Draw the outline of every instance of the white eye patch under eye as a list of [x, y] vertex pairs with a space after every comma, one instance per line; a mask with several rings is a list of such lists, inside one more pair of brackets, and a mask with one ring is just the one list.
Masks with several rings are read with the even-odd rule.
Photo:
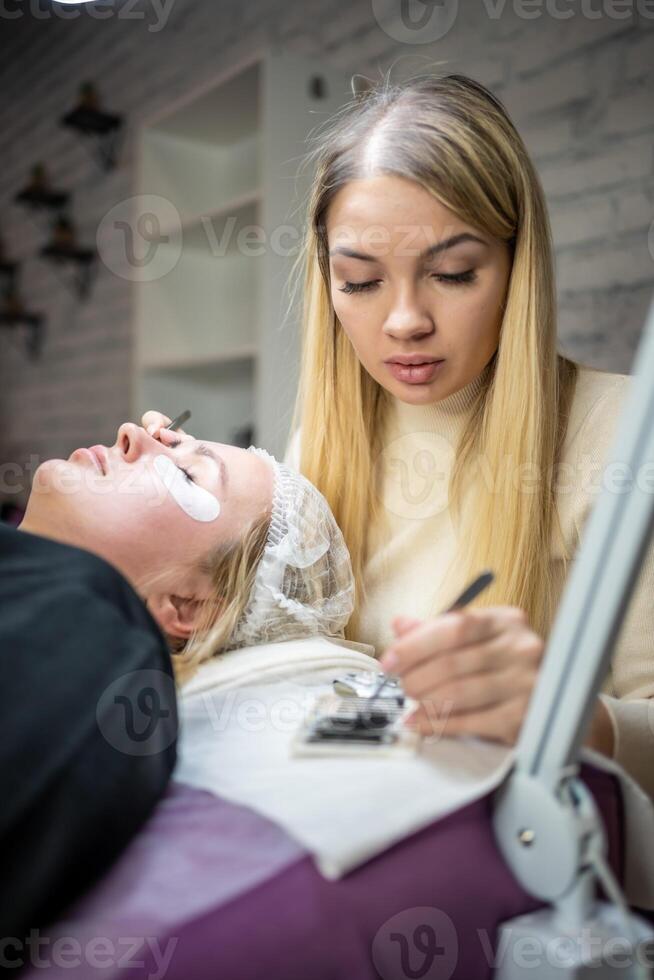
[[193, 519], [200, 522], [209, 522], [215, 520], [220, 512], [220, 504], [216, 497], [204, 488], [187, 481], [186, 477], [170, 458], [164, 455], [160, 455], [154, 458], [154, 468], [172, 497], [185, 513]]

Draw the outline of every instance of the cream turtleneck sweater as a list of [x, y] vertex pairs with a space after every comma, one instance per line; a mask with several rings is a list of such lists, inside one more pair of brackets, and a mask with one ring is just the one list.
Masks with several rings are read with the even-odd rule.
[[[370, 527], [369, 559], [363, 573], [368, 598], [361, 608], [357, 641], [373, 644], [378, 657], [394, 638], [390, 623], [395, 614], [426, 618], [455, 599], [446, 573], [460, 546], [448, 507], [447, 490], [457, 439], [489, 368], [463, 388], [435, 404], [416, 406], [393, 398], [382, 440], [382, 490], [386, 520]], [[609, 710], [614, 730], [614, 759], [635, 778], [654, 800], [654, 698], [654, 639], [654, 545], [649, 548], [600, 696]], [[602, 483], [603, 468], [630, 379], [628, 375], [612, 374], [580, 366], [562, 456], [564, 480], [556, 501], [566, 546], [573, 555]], [[299, 431], [291, 440], [284, 461], [297, 469], [299, 465]], [[552, 560], [557, 560], [559, 544], [552, 543]]]

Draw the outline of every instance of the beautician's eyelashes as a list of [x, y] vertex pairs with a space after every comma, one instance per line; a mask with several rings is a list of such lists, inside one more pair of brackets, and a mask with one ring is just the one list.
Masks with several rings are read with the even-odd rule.
[[[474, 269], [470, 269], [463, 272], [454, 274], [437, 273], [431, 274], [433, 278], [445, 284], [459, 285], [468, 284], [474, 282], [476, 278], [476, 274]], [[374, 280], [361, 283], [345, 282], [343, 287], [339, 287], [339, 291], [349, 294], [367, 292], [377, 287], [379, 280]]]
[[447, 284], [468, 284], [474, 282], [477, 277], [474, 269], [470, 269], [456, 274], [447, 274], [443, 273], [439, 274], [433, 274], [433, 277]]
[[379, 281], [372, 281], [360, 283], [354, 283], [346, 281], [342, 287], [339, 287], [339, 291], [349, 294], [368, 291], [376, 287]]

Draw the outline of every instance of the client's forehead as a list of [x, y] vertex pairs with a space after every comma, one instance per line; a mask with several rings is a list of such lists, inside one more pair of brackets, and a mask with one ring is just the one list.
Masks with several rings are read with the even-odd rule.
[[227, 444], [203, 440], [204, 444], [224, 461], [227, 478], [227, 490], [224, 503], [235, 513], [248, 520], [264, 512], [269, 512], [271, 506], [274, 477], [273, 471], [269, 463], [258, 455], [245, 449]]

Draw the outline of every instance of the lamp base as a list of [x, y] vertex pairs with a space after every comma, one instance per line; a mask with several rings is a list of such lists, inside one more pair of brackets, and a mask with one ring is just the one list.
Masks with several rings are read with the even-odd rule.
[[581, 924], [573, 915], [573, 926], [566, 928], [561, 908], [549, 907], [507, 921], [500, 926], [496, 947], [494, 980], [523, 980], [527, 976], [534, 980], [617, 980], [650, 980], [654, 975], [654, 931], [648, 922], [631, 911], [626, 913], [609, 902], [597, 901], [589, 911], [589, 917]]

